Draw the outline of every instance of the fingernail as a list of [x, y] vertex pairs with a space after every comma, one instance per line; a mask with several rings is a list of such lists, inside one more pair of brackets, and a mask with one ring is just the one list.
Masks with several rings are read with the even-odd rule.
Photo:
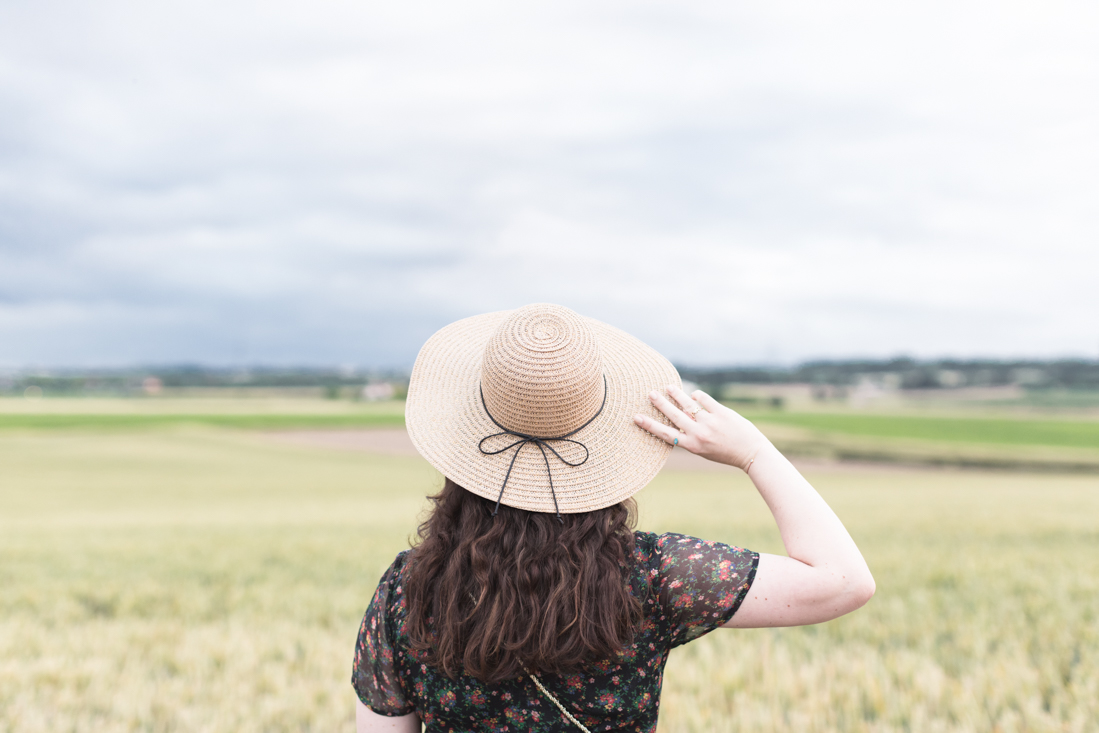
[[644, 418], [639, 414], [638, 414], [634, 416], [634, 422], [639, 425], [643, 424], [643, 420]]

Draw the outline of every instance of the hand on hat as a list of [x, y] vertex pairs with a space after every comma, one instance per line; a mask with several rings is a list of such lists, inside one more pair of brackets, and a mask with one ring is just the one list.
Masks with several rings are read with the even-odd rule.
[[650, 392], [650, 401], [677, 427], [671, 427], [643, 415], [637, 414], [634, 419], [639, 427], [671, 444], [681, 445], [689, 451], [713, 461], [736, 466], [747, 472], [762, 449], [770, 445], [769, 441], [756, 426], [733, 410], [721, 404], [699, 389], [689, 396], [677, 386], [671, 385], [666, 389], [674, 402], [658, 391]]

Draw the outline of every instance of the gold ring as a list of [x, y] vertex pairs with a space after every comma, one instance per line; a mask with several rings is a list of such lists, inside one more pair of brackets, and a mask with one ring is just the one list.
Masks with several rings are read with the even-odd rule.
[[690, 410], [688, 414], [693, 418], [691, 419], [696, 419], [696, 415], [704, 409], [700, 405], [696, 405], [694, 409]]

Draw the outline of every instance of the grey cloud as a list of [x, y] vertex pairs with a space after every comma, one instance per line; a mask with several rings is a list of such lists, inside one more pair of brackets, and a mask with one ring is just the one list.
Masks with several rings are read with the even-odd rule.
[[[1099, 106], [1084, 99], [1099, 79], [1099, 56], [1090, 41], [1099, 22], [1060, 8], [1036, 21], [1018, 9], [994, 29], [948, 3], [913, 10], [858, 3], [748, 8], [701, 2], [670, 8], [622, 3], [597, 9], [579, 4], [390, 6], [267, 4], [263, 12], [235, 2], [158, 7], [122, 0], [90, 6], [62, 1], [0, 10], [0, 364], [160, 361], [409, 364], [423, 338], [451, 319], [537, 300], [559, 301], [634, 332], [678, 360], [705, 363], [866, 354], [1090, 354], [1098, 337], [1090, 320], [1099, 303], [1091, 278], [1097, 261], [1094, 169]], [[1003, 40], [1027, 37], [1026, 52]]]

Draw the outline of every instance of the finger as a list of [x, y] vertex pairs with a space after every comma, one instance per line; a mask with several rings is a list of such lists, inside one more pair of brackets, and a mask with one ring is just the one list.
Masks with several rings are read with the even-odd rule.
[[687, 413], [692, 415], [698, 411], [701, 407], [677, 385], [670, 385], [666, 388], [668, 392], [682, 410]]
[[670, 444], [687, 447], [684, 443], [689, 437], [675, 428], [653, 419], [647, 416], [638, 414], [634, 419], [637, 425], [648, 432]]
[[700, 390], [695, 390], [691, 396], [706, 410], [712, 412], [723, 406], [716, 400], [708, 394]]
[[658, 392], [655, 391], [650, 393], [650, 399], [655, 407], [671, 420], [674, 425], [685, 431], [690, 427], [694, 426], [695, 422], [664, 396]]

